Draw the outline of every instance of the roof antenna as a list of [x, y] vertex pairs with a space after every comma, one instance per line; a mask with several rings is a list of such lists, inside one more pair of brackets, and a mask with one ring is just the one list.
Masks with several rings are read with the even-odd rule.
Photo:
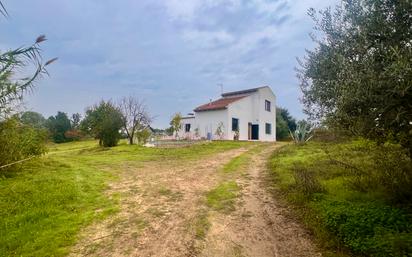
[[222, 83], [218, 83], [220, 84], [216, 84], [220, 87], [221, 91], [221, 94], [223, 94], [223, 84]]

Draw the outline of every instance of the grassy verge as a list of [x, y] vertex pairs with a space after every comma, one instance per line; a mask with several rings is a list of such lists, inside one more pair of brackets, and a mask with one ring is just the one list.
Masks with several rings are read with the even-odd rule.
[[232, 212], [235, 208], [235, 201], [237, 196], [239, 192], [239, 187], [235, 181], [228, 181], [220, 184], [206, 194], [206, 203], [211, 209], [225, 213]]
[[181, 161], [197, 159], [212, 154], [244, 146], [248, 143], [238, 142], [217, 142], [195, 145], [189, 147], [169, 149], [148, 148], [126, 145], [123, 141], [118, 147], [110, 148], [104, 148], [98, 147], [96, 141], [83, 141], [50, 146], [49, 154], [41, 158], [25, 163], [21, 168], [21, 172], [0, 172], [0, 256], [63, 256], [67, 254], [74, 243], [81, 228], [97, 219], [102, 219], [118, 210], [118, 199], [114, 196], [110, 197], [104, 194], [108, 184], [111, 180], [115, 180], [122, 170], [122, 163], [139, 166], [142, 162], [172, 160]]
[[386, 145], [379, 148], [369, 142], [359, 140], [342, 143], [326, 143], [312, 142], [301, 146], [291, 145], [282, 148], [273, 155], [271, 161], [271, 182], [277, 194], [283, 195], [286, 200], [294, 206], [298, 215], [302, 220], [313, 232], [319, 243], [325, 250], [325, 256], [345, 256], [354, 254], [372, 256], [408, 256], [412, 251], [412, 224], [409, 193], [411, 193], [411, 162], [400, 149], [392, 145]]

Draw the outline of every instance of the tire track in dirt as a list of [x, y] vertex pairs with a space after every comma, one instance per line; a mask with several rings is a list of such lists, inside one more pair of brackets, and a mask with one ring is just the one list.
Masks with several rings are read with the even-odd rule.
[[205, 257], [228, 257], [232, 256], [267, 257], [271, 256], [288, 257], [322, 256], [311, 241], [308, 233], [296, 221], [292, 219], [289, 211], [279, 203], [273, 197], [266, 189], [264, 178], [267, 167], [267, 161], [270, 155], [278, 145], [267, 146], [261, 153], [251, 155], [251, 161], [247, 170], [247, 176], [238, 178], [237, 183], [241, 186], [242, 190], [238, 205], [236, 209], [233, 213], [227, 215], [219, 213], [215, 213], [209, 219], [212, 224], [205, 240], [203, 250], [200, 256]]
[[73, 249], [70, 256], [180, 256], [194, 256], [192, 247], [195, 236], [189, 225], [196, 219], [203, 205], [202, 200], [206, 191], [215, 184], [218, 178], [217, 170], [233, 158], [248, 150], [244, 148], [240, 148], [209, 156], [199, 160], [185, 162], [169, 160], [145, 163], [140, 168], [133, 164], [124, 164], [123, 173], [120, 180], [110, 185], [108, 193], [111, 196], [120, 195], [120, 211], [104, 221], [93, 224], [82, 231], [81, 239]]

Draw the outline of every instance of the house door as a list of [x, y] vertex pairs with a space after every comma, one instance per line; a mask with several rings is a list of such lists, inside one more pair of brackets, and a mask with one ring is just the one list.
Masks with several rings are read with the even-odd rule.
[[252, 138], [252, 123], [248, 123], [248, 140], [251, 140]]
[[259, 140], [259, 125], [252, 125], [252, 129], [251, 138], [253, 140]]

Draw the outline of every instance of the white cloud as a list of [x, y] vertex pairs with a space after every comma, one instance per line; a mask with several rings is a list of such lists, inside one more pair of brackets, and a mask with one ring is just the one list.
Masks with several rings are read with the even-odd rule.
[[183, 33], [183, 38], [187, 41], [192, 44], [194, 44], [198, 47], [203, 48], [211, 48], [218, 47], [224, 45], [231, 44], [235, 41], [235, 37], [226, 31], [225, 30], [209, 31], [204, 31], [192, 29], [188, 29], [190, 30], [185, 30]]
[[199, 11], [203, 9], [211, 8], [220, 5], [225, 5], [225, 7], [231, 9], [240, 6], [240, 0], [183, 0], [185, 1], [179, 0], [165, 0], [160, 3], [163, 4], [171, 18], [176, 20], [180, 20], [188, 22], [192, 20], [197, 16]]

